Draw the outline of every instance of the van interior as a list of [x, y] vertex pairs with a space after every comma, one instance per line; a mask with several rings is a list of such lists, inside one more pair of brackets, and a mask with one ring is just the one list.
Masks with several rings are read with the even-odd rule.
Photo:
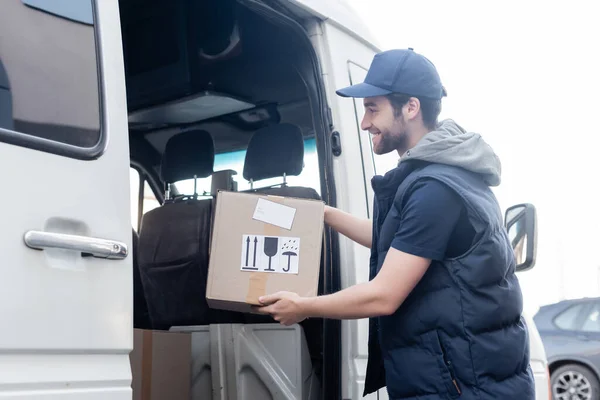
[[[319, 199], [334, 205], [334, 193], [329, 178], [331, 161], [327, 133], [330, 128], [317, 59], [306, 32], [300, 24], [303, 14], [283, 8], [278, 1], [232, 0], [119, 0], [127, 90], [131, 165], [137, 179], [132, 208], [136, 210], [132, 224], [134, 240], [134, 324], [136, 328], [166, 330], [172, 327], [233, 323], [277, 323], [269, 317], [208, 309], [205, 296], [212, 218], [218, 190], [230, 190]], [[321, 398], [338, 398], [340, 375], [340, 324], [335, 321], [308, 319], [302, 323], [314, 373], [320, 382]], [[319, 294], [329, 293], [340, 289], [333, 256], [336, 246], [330, 231], [326, 228], [321, 261]], [[147, 207], [149, 198], [156, 198], [154, 205]]]

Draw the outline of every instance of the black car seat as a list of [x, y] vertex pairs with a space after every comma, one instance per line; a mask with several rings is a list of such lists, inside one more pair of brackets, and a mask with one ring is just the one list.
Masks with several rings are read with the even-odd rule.
[[[153, 329], [167, 329], [175, 325], [204, 325], [220, 318], [232, 317], [229, 313], [209, 310], [206, 300], [206, 284], [209, 261], [209, 243], [212, 220], [212, 212], [213, 200], [211, 196], [204, 197], [194, 194], [168, 200], [160, 207], [152, 210], [144, 215], [140, 229], [139, 248], [138, 252], [140, 271]], [[178, 134], [167, 142], [161, 166], [161, 177], [167, 188], [173, 183], [187, 179], [208, 177], [213, 173], [214, 157], [214, 144], [211, 135], [207, 131], [194, 130]]]
[[[299, 127], [291, 124], [283, 123], [281, 124], [273, 125], [260, 129], [252, 136], [246, 152], [243, 176], [252, 186], [251, 192], [301, 198], [321, 200], [321, 198], [315, 189], [309, 187], [287, 186], [286, 177], [300, 175], [304, 166], [304, 141], [302, 133]], [[256, 181], [277, 177], [282, 177], [282, 184], [255, 189]]]
[[[304, 166], [304, 139], [300, 128], [291, 124], [284, 123], [266, 127], [256, 131], [251, 139], [246, 153], [243, 176], [253, 187], [246, 192], [265, 194], [287, 197], [291, 197], [321, 200], [321, 198], [315, 189], [309, 187], [295, 186], [287, 186], [286, 177], [300, 175]], [[316, 374], [321, 377], [322, 343], [322, 319], [311, 318], [300, 323], [304, 330]], [[252, 314], [247, 314], [244, 319], [244, 323], [274, 323], [273, 319], [267, 316]], [[321, 253], [320, 275], [318, 292], [323, 293], [324, 273], [324, 247]], [[279, 184], [256, 188], [254, 186], [260, 186], [260, 180], [267, 179], [281, 177], [283, 181]]]

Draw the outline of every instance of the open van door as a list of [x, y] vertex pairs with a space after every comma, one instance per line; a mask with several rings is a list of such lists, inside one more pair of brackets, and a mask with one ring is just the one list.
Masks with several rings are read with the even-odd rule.
[[[372, 218], [372, 195], [371, 180], [375, 172], [370, 137], [359, 128], [363, 110], [362, 101], [343, 99], [335, 94], [336, 89], [362, 81], [377, 49], [367, 44], [329, 20], [323, 22], [310, 24], [307, 29], [320, 60], [327, 87], [328, 103], [331, 107], [334, 127], [332, 136], [337, 134], [340, 152], [335, 156], [333, 166], [334, 181], [336, 186], [336, 207], [361, 218]], [[386, 389], [363, 397], [368, 355], [368, 342], [369, 324], [368, 319], [342, 321], [341, 380], [342, 398], [347, 399], [383, 400], [388, 398]], [[340, 235], [340, 274], [343, 288], [368, 281], [369, 273], [368, 269], [370, 252], [367, 248]], [[322, 5], [330, 5], [330, 2], [322, 2]]]
[[129, 351], [132, 347], [132, 264], [130, 252], [132, 237], [129, 196], [129, 158], [124, 79], [118, 4], [116, 0], [57, 1], [53, 0], [3, 0], [0, 13], [0, 171], [2, 182], [0, 245], [0, 399], [131, 399]]

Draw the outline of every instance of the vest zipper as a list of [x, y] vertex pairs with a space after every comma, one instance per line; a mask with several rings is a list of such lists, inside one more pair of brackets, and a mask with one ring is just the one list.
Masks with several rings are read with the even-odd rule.
[[[455, 389], [456, 389], [457, 394], [460, 395], [462, 394], [455, 376], [452, 365], [453, 364], [449, 361], [447, 359], [445, 362], [451, 377], [451, 379]], [[444, 358], [446, 359], [446, 357], [444, 353]]]
[[451, 361], [448, 359], [446, 350], [439, 337], [438, 335], [438, 339], [440, 347], [442, 352], [443, 360], [446, 366], [451, 377], [452, 382], [455, 389], [456, 389], [457, 395], [461, 395], [462, 393], [458, 385], [458, 381], [456, 379]]
[[461, 395], [462, 394], [459, 388], [456, 380], [454, 378], [452, 381], [459, 395]]
[[445, 362], [451, 377], [452, 381], [453, 384], [456, 390], [458, 395], [460, 395], [462, 394], [457, 381], [453, 370], [452, 363], [446, 359], [446, 355], [444, 351], [444, 356]]

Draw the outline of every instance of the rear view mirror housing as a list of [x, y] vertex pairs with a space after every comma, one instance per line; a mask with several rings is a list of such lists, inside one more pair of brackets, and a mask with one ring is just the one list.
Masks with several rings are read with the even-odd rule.
[[532, 269], [535, 265], [537, 249], [537, 218], [535, 206], [531, 204], [526, 203], [515, 205], [508, 208], [505, 214], [505, 225], [516, 259], [516, 271], [524, 271]]

